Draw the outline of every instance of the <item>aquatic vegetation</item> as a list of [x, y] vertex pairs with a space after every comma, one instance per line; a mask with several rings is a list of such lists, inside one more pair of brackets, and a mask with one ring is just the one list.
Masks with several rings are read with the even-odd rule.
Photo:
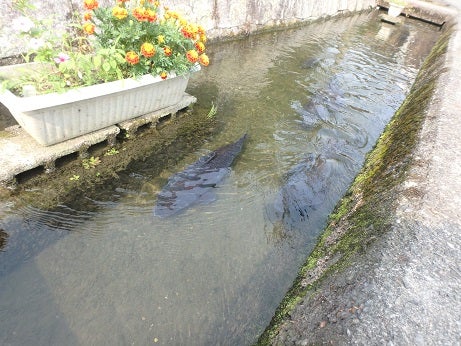
[[87, 170], [95, 167], [101, 163], [101, 161], [99, 157], [95, 157], [93, 156], [88, 159], [84, 159], [82, 162], [82, 166]]

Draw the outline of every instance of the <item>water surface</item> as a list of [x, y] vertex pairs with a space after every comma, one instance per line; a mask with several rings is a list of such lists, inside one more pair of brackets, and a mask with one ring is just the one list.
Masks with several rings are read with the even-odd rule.
[[[0, 240], [0, 345], [244, 345], [253, 343], [266, 326], [324, 226], [328, 215], [344, 193], [385, 126], [404, 99], [424, 58], [437, 37], [437, 31], [428, 25], [409, 21], [395, 27], [384, 24], [373, 13], [315, 23], [299, 29], [280, 31], [215, 45], [209, 49], [212, 64], [192, 78], [188, 91], [199, 99], [195, 112], [206, 112], [213, 102], [218, 108], [217, 119], [222, 129], [197, 151], [184, 153], [186, 157], [177, 164], [165, 166], [162, 174], [153, 176], [147, 169], [121, 174], [119, 188], [103, 188], [70, 205], [59, 205], [52, 211], [43, 211], [31, 205], [19, 207], [7, 199], [0, 204]], [[163, 219], [154, 217], [155, 191], [160, 189], [168, 177], [210, 151], [239, 138], [244, 132], [250, 135], [230, 175], [216, 191], [218, 200], [206, 205], [194, 205], [179, 215]], [[306, 173], [318, 193], [307, 218], [294, 220], [289, 227], [273, 218], [272, 207], [294, 168], [309, 155], [323, 155], [327, 170], [310, 169]]]

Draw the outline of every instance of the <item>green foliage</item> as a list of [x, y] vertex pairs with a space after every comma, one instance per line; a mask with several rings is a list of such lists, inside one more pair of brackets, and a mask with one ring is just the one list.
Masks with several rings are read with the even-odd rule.
[[88, 159], [84, 159], [82, 162], [82, 166], [86, 169], [88, 170], [89, 169], [94, 168], [101, 163], [101, 159], [100, 161], [99, 157], [93, 157], [93, 156]]
[[107, 156], [111, 156], [119, 154], [119, 151], [117, 149], [113, 148], [110, 149], [103, 155]]
[[216, 115], [217, 111], [217, 107], [216, 107], [213, 102], [212, 105], [208, 114], [207, 115], [208, 118], [212, 118]]
[[158, 18], [159, 1], [134, 0], [127, 2], [114, 1], [115, 6], [99, 7], [96, 0], [86, 0], [84, 6], [88, 11], [83, 15], [84, 23], [80, 22], [81, 14], [73, 17], [73, 21], [65, 25], [66, 30], [57, 30], [61, 25], [52, 18], [46, 19], [36, 19], [36, 7], [28, 0], [14, 0], [14, 8], [21, 15], [13, 20], [13, 26], [24, 41], [28, 52], [23, 55], [26, 62], [43, 62], [49, 64], [48, 67], [3, 83], [2, 86], [20, 95], [24, 85], [32, 85], [39, 94], [65, 91], [70, 88], [86, 86], [148, 74], [159, 75], [165, 80], [171, 72], [180, 75], [190, 72], [198, 61], [205, 66], [209, 63], [208, 57], [204, 54], [206, 37], [202, 27], [188, 22], [175, 11], [165, 10], [164, 18]]

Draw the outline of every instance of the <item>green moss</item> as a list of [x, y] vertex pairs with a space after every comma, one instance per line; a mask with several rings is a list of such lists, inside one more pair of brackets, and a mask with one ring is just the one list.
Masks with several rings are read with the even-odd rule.
[[[438, 78], [443, 71], [443, 61], [452, 31], [446, 29], [424, 63], [408, 96], [385, 129], [373, 150], [367, 155], [364, 166], [352, 184], [346, 195], [342, 198], [329, 218], [327, 226], [314, 249], [301, 268], [295, 281], [276, 311], [270, 324], [259, 338], [257, 345], [270, 345], [280, 328], [296, 305], [308, 295], [315, 293], [315, 287], [321, 284], [323, 278], [347, 267], [356, 254], [366, 250], [370, 243], [377, 239], [390, 228], [398, 188], [404, 179], [412, 161], [413, 155], [425, 117], [425, 111], [433, 95]], [[313, 277], [309, 282], [305, 279], [309, 277]]]

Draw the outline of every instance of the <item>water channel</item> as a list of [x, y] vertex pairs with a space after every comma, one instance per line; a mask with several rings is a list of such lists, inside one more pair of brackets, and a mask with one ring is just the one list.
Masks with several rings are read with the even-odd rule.
[[[405, 97], [423, 60], [438, 37], [437, 28], [407, 19], [400, 27], [381, 23], [376, 12], [318, 22], [305, 27], [268, 33], [214, 45], [210, 48], [211, 65], [192, 78], [188, 91], [199, 99], [194, 112], [203, 112], [215, 103], [220, 127], [197, 151], [187, 152], [179, 163], [165, 167], [160, 176], [152, 176], [147, 170], [126, 172], [123, 188], [101, 188], [97, 195], [88, 195], [83, 204], [59, 205], [51, 212], [29, 206], [18, 207], [7, 199], [0, 203], [0, 227], [3, 241], [0, 256], [0, 345], [247, 345], [253, 343], [269, 322], [277, 306], [295, 278], [298, 269], [313, 247], [330, 213], [360, 169], [365, 156]], [[182, 213], [168, 218], [154, 217], [155, 193], [168, 177], [210, 151], [239, 138], [245, 132], [248, 138], [227, 179], [216, 190], [216, 199], [213, 203], [193, 205]], [[281, 203], [297, 203], [307, 200], [308, 215], [280, 212]], [[46, 244], [32, 254], [28, 237], [38, 233]], [[294, 180], [298, 192], [308, 195], [289, 194], [281, 198], [281, 191]], [[321, 158], [321, 164], [312, 164], [311, 157]], [[139, 189], [140, 181], [153, 189]]]

